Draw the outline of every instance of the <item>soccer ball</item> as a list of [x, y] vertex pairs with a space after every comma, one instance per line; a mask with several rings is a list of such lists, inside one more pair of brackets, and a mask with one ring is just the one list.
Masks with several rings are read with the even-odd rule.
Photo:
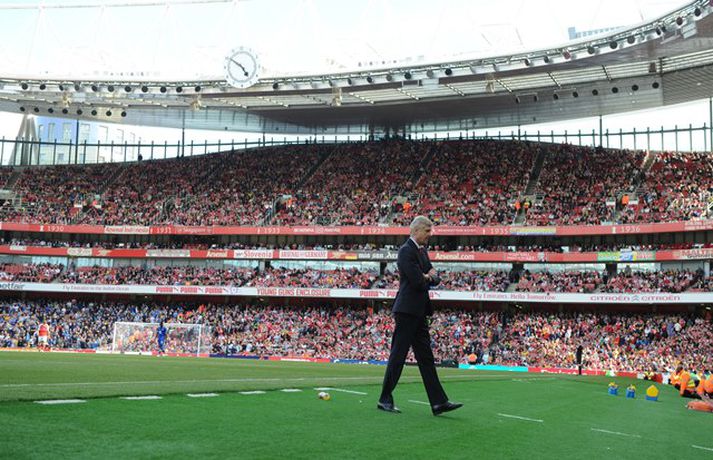
[[318, 397], [320, 400], [329, 401], [331, 398], [330, 394], [326, 392], [322, 391], [318, 393]]

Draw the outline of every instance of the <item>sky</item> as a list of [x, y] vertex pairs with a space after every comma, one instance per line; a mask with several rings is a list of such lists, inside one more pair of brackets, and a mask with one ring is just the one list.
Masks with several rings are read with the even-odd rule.
[[[678, 0], [512, 0], [508, 2], [487, 0], [365, 0], [361, 1], [323, 0], [206, 0], [133, 1], [127, 0], [18, 1], [0, 0], [0, 77], [151, 80], [192, 79], [223, 79], [223, 61], [230, 50], [240, 46], [252, 48], [261, 60], [264, 77], [352, 71], [484, 57], [564, 45], [569, 41], [568, 28], [573, 27], [580, 31], [633, 25], [659, 17], [689, 2]], [[709, 100], [640, 113], [627, 113], [604, 117], [603, 126], [613, 132], [673, 127], [671, 119], [681, 126], [711, 123]], [[524, 132], [589, 132], [599, 127], [598, 119], [594, 118], [523, 127]], [[210, 142], [255, 139], [261, 134], [190, 131], [186, 140]], [[129, 127], [142, 142], [176, 142], [178, 131], [164, 128]], [[0, 137], [15, 138], [21, 118], [19, 114], [0, 113]], [[693, 141], [695, 151], [711, 147], [698, 134]], [[673, 148], [675, 142], [673, 135], [666, 135], [664, 148]], [[681, 136], [679, 148], [690, 149], [687, 136]], [[660, 148], [660, 136], [652, 137], [652, 148]], [[626, 147], [633, 147], [633, 138], [623, 139]], [[517, 128], [501, 128], [504, 135]], [[642, 148], [643, 138], [639, 135], [637, 148]]]
[[224, 61], [231, 49], [241, 46], [251, 48], [258, 55], [266, 77], [349, 71], [475, 58], [562, 45], [569, 40], [568, 27], [585, 30], [633, 25], [665, 14], [688, 2], [679, 0], [513, 0], [508, 2], [488, 0], [365, 0], [216, 0], [132, 1], [128, 0], [18, 1], [0, 0], [0, 59], [3, 76], [59, 78], [117, 78], [142, 80], [222, 78]]

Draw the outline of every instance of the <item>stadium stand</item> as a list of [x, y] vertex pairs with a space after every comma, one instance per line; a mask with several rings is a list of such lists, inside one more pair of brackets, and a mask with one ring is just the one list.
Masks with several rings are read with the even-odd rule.
[[662, 152], [656, 156], [656, 161], [646, 174], [643, 182], [637, 191], [638, 203], [626, 206], [620, 217], [621, 222], [654, 222], [683, 221], [700, 219], [710, 215], [711, 206], [713, 206], [713, 163], [710, 153], [684, 152]]
[[[213, 327], [212, 348], [215, 353], [267, 356], [293, 356], [374, 360], [385, 360], [388, 355], [388, 343], [393, 325], [388, 310], [374, 311], [351, 307], [329, 308], [311, 306], [302, 308], [238, 305], [221, 305], [203, 304], [195, 306], [106, 302], [49, 301], [0, 301], [0, 346], [21, 347], [29, 345], [37, 326], [43, 317], [51, 326], [51, 345], [60, 348], [110, 348], [113, 324], [118, 321], [202, 323]], [[673, 368], [681, 359], [699, 369], [709, 369], [713, 364], [712, 341], [708, 323], [701, 317], [678, 314], [651, 314], [571, 312], [559, 313], [523, 312], [511, 313], [445, 309], [436, 311], [431, 326], [437, 360], [455, 359], [464, 363], [468, 354], [475, 353], [479, 362], [494, 364], [573, 368], [576, 348], [580, 343], [588, 344], [586, 360], [592, 369], [636, 371]]]
[[615, 221], [613, 206], [607, 206], [607, 201], [613, 202], [620, 193], [630, 189], [633, 181], [639, 175], [644, 156], [643, 152], [635, 152], [597, 149], [564, 145], [553, 149], [547, 156], [538, 185], [538, 191], [543, 197], [540, 203], [536, 201], [527, 213], [527, 224], [532, 225], [557, 225], [598, 224]]
[[[439, 225], [509, 225], [514, 222], [519, 208], [523, 205], [525, 225], [555, 225], [600, 224], [610, 222], [662, 222], [706, 219], [709, 215], [713, 187], [710, 154], [662, 152], [647, 173], [643, 173], [644, 152], [506, 141], [455, 141], [421, 142], [396, 140], [331, 146], [293, 146], [119, 165], [61, 166], [24, 169], [14, 188], [23, 204], [0, 206], [0, 220], [7, 222], [122, 225], [375, 225], [379, 224], [406, 225], [414, 215], [425, 214]], [[524, 198], [529, 181], [536, 182], [535, 200]], [[539, 176], [531, 177], [539, 154], [545, 161]], [[622, 196], [630, 196], [626, 206], [621, 205]]]
[[434, 223], [442, 225], [510, 225], [515, 215], [514, 201], [518, 199], [529, 179], [537, 151], [533, 145], [515, 142], [484, 141], [479, 143], [456, 141], [438, 144], [427, 166], [428, 170], [408, 194], [416, 200], [408, 199], [392, 204], [395, 211], [394, 224], [407, 225], [417, 214], [427, 215]]
[[[133, 265], [110, 267], [96, 266], [66, 266], [59, 264], [7, 264], [0, 265], [0, 281], [25, 281], [25, 282], [81, 284], [195, 286], [297, 287], [317, 287], [351, 289], [398, 289], [398, 275], [394, 269], [388, 269], [381, 275], [376, 271], [359, 269], [355, 267], [330, 269], [265, 267], [264, 269], [226, 266], [222, 268], [184, 265], [146, 267]], [[519, 277], [515, 290], [522, 292], [548, 292], [581, 293], [603, 292], [612, 293], [661, 292], [678, 293], [693, 289], [697, 292], [710, 292], [710, 277], [706, 278], [702, 270], [665, 270], [646, 272], [626, 270], [611, 277], [593, 271], [535, 272], [525, 270]], [[495, 270], [458, 270], [438, 269], [438, 274], [442, 281], [436, 289], [450, 291], [489, 291], [506, 292], [511, 282], [513, 273]]]

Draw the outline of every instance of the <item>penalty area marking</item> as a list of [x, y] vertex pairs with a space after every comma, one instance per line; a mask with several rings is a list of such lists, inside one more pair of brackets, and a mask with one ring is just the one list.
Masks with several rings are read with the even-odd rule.
[[83, 403], [87, 401], [79, 399], [78, 399], [68, 399], [64, 400], [52, 400], [34, 401], [35, 403], [45, 405], [71, 404]]
[[162, 397], [157, 395], [147, 395], [145, 396], [134, 396], [122, 397], [119, 399], [128, 400], [158, 400], [162, 399]]
[[591, 428], [592, 431], [601, 432], [603, 433], [616, 435], [621, 436], [637, 438], [641, 438], [641, 436], [636, 434], [629, 434], [620, 432], [605, 430], [603, 429]]
[[543, 420], [539, 419], [535, 419], [521, 416], [514, 415], [501, 413], [496, 414], [501, 417], [511, 418], [521, 420], [540, 423], [543, 423]]
[[264, 394], [267, 392], [260, 390], [256, 390], [254, 391], [243, 391], [239, 392], [239, 394], [246, 395], [253, 395]]
[[220, 396], [216, 393], [203, 393], [193, 394], [189, 393], [185, 395], [192, 398], [198, 398], [215, 397]]
[[300, 389], [291, 388], [285, 388], [287, 389], [282, 389], [279, 391], [287, 393], [294, 393], [303, 391]]
[[691, 445], [691, 447], [698, 449], [700, 449], [708, 451], [713, 451], [713, 448], [704, 447], [695, 445]]
[[407, 401], [412, 403], [424, 405], [430, 406], [430, 404], [426, 402], [414, 400], [409, 400]]

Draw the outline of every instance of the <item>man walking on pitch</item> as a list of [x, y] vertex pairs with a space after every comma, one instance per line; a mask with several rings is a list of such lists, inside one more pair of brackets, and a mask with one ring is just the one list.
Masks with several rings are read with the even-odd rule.
[[397, 262], [400, 282], [399, 289], [392, 310], [394, 315], [395, 325], [390, 354], [385, 373], [381, 395], [377, 404], [377, 408], [386, 412], [399, 413], [400, 411], [394, 404], [392, 393], [399, 380], [408, 351], [412, 347], [426, 389], [433, 414], [437, 415], [460, 408], [462, 404], [450, 402], [438, 379], [434, 361], [427, 319], [434, 312], [429, 297], [429, 287], [438, 285], [440, 281], [428, 258], [426, 246], [432, 231], [432, 222], [424, 216], [416, 216], [410, 226], [410, 237], [399, 249]]

